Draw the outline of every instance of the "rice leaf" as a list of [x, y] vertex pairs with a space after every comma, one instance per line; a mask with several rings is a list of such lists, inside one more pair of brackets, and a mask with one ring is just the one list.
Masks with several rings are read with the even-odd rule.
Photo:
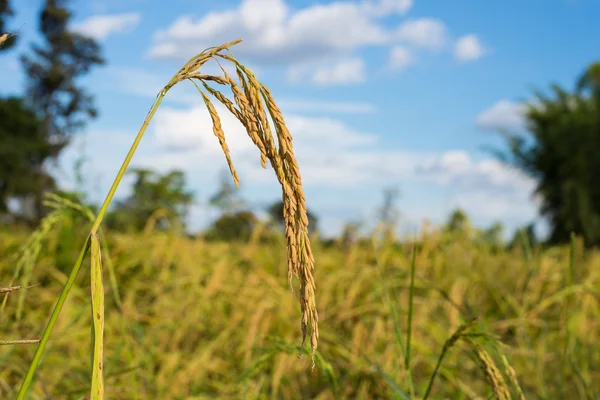
[[92, 380], [90, 396], [91, 400], [99, 400], [104, 398], [103, 365], [103, 341], [104, 319], [104, 292], [102, 278], [102, 260], [100, 239], [98, 235], [92, 233], [91, 238], [91, 282], [92, 304], [93, 336], [92, 337], [93, 348], [92, 369]]

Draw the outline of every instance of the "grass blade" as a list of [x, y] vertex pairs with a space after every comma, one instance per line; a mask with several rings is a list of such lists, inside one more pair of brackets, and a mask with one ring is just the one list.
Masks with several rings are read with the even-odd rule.
[[384, 379], [387, 383], [390, 388], [393, 389], [395, 395], [399, 398], [403, 400], [408, 400], [415, 397], [410, 397], [387, 373], [376, 364], [367, 357], [365, 356], [367, 360], [371, 365]]
[[[407, 329], [407, 338], [406, 349], [405, 366], [407, 371], [410, 371], [411, 367], [411, 350], [412, 328], [413, 317], [414, 297], [415, 281], [416, 259], [416, 254], [417, 250], [415, 241], [413, 248], [411, 260], [411, 272], [409, 294], [408, 314]], [[411, 389], [411, 397], [414, 398], [414, 392], [413, 385], [411, 382], [409, 386]], [[409, 373], [408, 378], [412, 380], [412, 375]]]

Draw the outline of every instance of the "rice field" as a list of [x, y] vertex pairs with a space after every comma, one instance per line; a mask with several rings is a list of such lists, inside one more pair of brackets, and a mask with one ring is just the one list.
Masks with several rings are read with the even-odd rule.
[[[600, 254], [584, 251], [577, 240], [565, 248], [529, 249], [526, 243], [510, 251], [496, 249], [461, 234], [451, 235], [437, 231], [424, 232], [416, 244], [367, 240], [326, 243], [313, 238], [314, 274], [320, 333], [315, 369], [311, 371], [310, 346], [305, 345], [303, 358], [299, 358], [301, 312], [287, 282], [287, 254], [285, 237], [273, 234], [267, 241], [259, 231], [248, 243], [217, 243], [149, 230], [139, 235], [107, 234], [103, 249], [104, 275], [104, 392], [107, 399], [392, 399], [411, 398], [450, 399], [599, 399], [600, 383]], [[23, 267], [11, 285], [32, 286], [2, 294], [0, 317], [0, 340], [38, 339], [85, 238], [85, 223], [71, 214], [63, 214], [29, 249], [24, 264], [22, 248], [30, 232], [2, 231], [0, 237], [0, 288], [12, 280], [17, 264]], [[30, 399], [88, 399], [92, 377], [90, 262], [86, 260], [61, 313], [29, 392]], [[14, 398], [35, 352], [35, 344], [0, 345], [0, 398]], [[440, 360], [434, 381], [430, 380]]]

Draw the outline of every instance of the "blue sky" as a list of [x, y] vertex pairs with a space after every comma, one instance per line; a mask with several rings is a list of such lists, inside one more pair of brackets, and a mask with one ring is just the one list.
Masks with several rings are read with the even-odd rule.
[[[308, 204], [320, 217], [325, 234], [336, 233], [347, 220], [371, 224], [384, 188], [395, 185], [402, 192], [399, 201], [404, 229], [416, 229], [426, 217], [436, 224], [442, 222], [454, 207], [463, 207], [480, 227], [500, 219], [508, 229], [538, 219], [532, 181], [495, 161], [485, 146], [502, 147], [497, 128], [519, 130], [522, 126], [522, 104], [536, 88], [546, 89], [552, 81], [570, 88], [578, 75], [590, 63], [600, 58], [598, 45], [600, 2], [589, 0], [424, 1], [420, 0], [293, 1], [289, 0], [171, 0], [167, 3], [156, 0], [73, 0], [73, 28], [98, 39], [108, 64], [95, 70], [81, 81], [95, 96], [100, 115], [85, 130], [62, 157], [57, 175], [64, 186], [72, 185], [72, 165], [83, 150], [87, 160], [85, 171], [90, 178], [85, 185], [92, 199], [101, 202], [156, 93], [185, 61], [205, 48], [241, 37], [245, 41], [233, 49], [237, 59], [250, 66], [270, 89], [281, 106], [292, 133], [306, 191]], [[152, 123], [131, 165], [166, 171], [175, 167], [185, 171], [198, 200], [190, 218], [191, 227], [203, 227], [216, 213], [206, 208], [206, 199], [216, 190], [220, 172], [226, 165], [201, 100], [189, 84], [173, 89]], [[273, 170], [261, 170], [258, 155], [240, 124], [223, 112], [224, 128], [241, 181], [242, 193], [255, 207], [281, 198]], [[37, 37], [37, 17], [42, 1], [13, 2], [16, 13], [10, 24], [19, 30], [20, 42], [16, 50], [3, 54], [0, 66], [0, 94], [21, 93], [24, 83], [18, 58]], [[127, 195], [126, 185], [116, 195]], [[215, 66], [207, 66], [207, 72], [216, 72]]]

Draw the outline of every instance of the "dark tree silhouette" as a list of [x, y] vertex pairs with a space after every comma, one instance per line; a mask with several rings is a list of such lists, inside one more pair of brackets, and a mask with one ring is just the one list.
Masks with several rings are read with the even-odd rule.
[[581, 76], [575, 89], [570, 92], [556, 85], [551, 86], [552, 96], [536, 93], [536, 101], [530, 104], [526, 113], [529, 135], [505, 134], [509, 150], [503, 154], [502, 160], [520, 169], [537, 180], [536, 192], [542, 197], [541, 213], [549, 220], [551, 231], [549, 239], [550, 244], [565, 243], [569, 241], [571, 232], [583, 236], [586, 246], [600, 245], [600, 158], [598, 154], [600, 147], [600, 62], [590, 66]]
[[259, 221], [257, 217], [250, 211], [245, 210], [222, 214], [211, 226], [207, 231], [205, 237], [209, 240], [232, 241], [238, 240], [247, 241], [251, 236]]
[[[25, 101], [42, 122], [41, 131], [47, 142], [52, 143], [60, 150], [68, 144], [71, 134], [84, 127], [86, 120], [97, 115], [92, 96], [76, 83], [77, 79], [88, 73], [94, 65], [104, 64], [99, 45], [92, 39], [70, 31], [67, 26], [71, 18], [71, 12], [66, 8], [68, 0], [46, 0], [40, 14], [40, 30], [43, 37], [43, 44], [32, 44], [32, 54], [20, 57], [28, 79]], [[38, 185], [34, 194], [37, 220], [43, 216], [42, 197], [45, 187]], [[30, 165], [41, 176], [45, 160], [38, 160]], [[57, 151], [51, 158], [56, 158], [61, 151]]]
[[[8, 199], [25, 199], [30, 195], [38, 191], [39, 187], [54, 188], [54, 179], [43, 170], [32, 166], [42, 165], [46, 159], [56, 156], [62, 147], [48, 141], [42, 130], [42, 123], [33, 111], [26, 107], [22, 99], [14, 97], [0, 99], [0, 214], [8, 212]], [[26, 211], [21, 209], [22, 214]]]

